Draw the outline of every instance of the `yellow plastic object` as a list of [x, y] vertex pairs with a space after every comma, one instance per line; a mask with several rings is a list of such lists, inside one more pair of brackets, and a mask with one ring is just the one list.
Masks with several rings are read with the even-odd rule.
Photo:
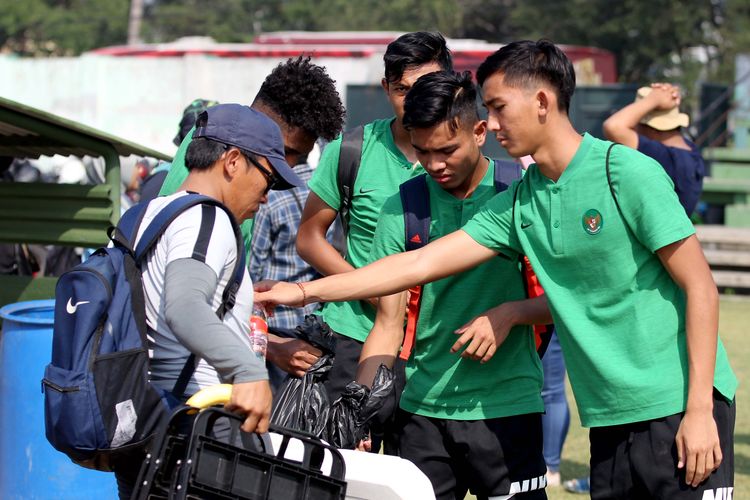
[[232, 388], [232, 384], [218, 384], [213, 386], [203, 389], [194, 394], [186, 403], [187, 405], [195, 408], [202, 409], [217, 405], [226, 405], [230, 400]]

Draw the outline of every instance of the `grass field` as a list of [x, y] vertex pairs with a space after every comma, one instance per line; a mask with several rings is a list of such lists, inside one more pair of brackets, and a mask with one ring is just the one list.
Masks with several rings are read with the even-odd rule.
[[[750, 298], [732, 297], [722, 297], [720, 308], [720, 336], [729, 354], [731, 363], [740, 382], [737, 398], [738, 411], [735, 432], [735, 500], [750, 498], [750, 413], [747, 408], [750, 403], [750, 388], [745, 382], [750, 379], [750, 336], [747, 331], [750, 326]], [[568, 398], [571, 405], [571, 425], [563, 451], [561, 471], [564, 480], [588, 474], [589, 451], [588, 432], [581, 428], [576, 409], [568, 387]], [[571, 500], [587, 497], [566, 492], [561, 488], [547, 488], [549, 500]]]
[[[750, 377], [750, 298], [726, 296], [721, 299], [720, 310], [720, 335], [730, 357], [730, 361], [740, 382], [737, 397], [737, 418], [735, 432], [735, 479], [734, 500], [750, 499], [750, 410], [750, 388], [746, 383]], [[562, 480], [588, 475], [589, 452], [588, 433], [582, 427], [568, 386], [568, 397], [571, 408], [571, 425], [563, 450], [561, 468]], [[587, 498], [587, 496], [565, 492], [561, 487], [549, 487], [547, 491], [549, 500], [571, 500]], [[467, 500], [475, 497], [467, 495]]]

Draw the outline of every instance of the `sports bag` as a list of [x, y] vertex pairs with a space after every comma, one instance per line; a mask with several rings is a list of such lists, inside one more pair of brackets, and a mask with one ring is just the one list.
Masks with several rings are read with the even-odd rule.
[[[221, 207], [230, 217], [237, 242], [237, 260], [232, 281], [225, 289], [217, 315], [222, 318], [233, 306], [244, 272], [244, 245], [239, 228], [230, 212], [218, 200], [191, 193], [174, 200], [161, 210], [145, 230], [134, 250], [133, 245], [148, 203], [137, 204], [125, 213], [116, 228], [110, 228], [111, 246], [96, 250], [90, 258], [61, 276], [56, 287], [52, 355], [51, 363], [47, 365], [42, 383], [44, 395], [46, 437], [55, 448], [69, 456], [76, 464], [108, 472], [117, 458], [146, 448], [164, 419], [168, 418], [170, 408], [165, 392], [150, 383], [145, 301], [141, 275], [141, 264], [172, 221], [188, 208], [200, 204]], [[191, 355], [171, 394], [180, 399], [195, 368], [195, 356]]]

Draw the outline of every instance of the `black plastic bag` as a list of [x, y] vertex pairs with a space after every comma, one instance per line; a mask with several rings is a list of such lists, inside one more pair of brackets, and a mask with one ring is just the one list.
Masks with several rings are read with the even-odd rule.
[[388, 400], [394, 396], [394, 375], [392, 370], [381, 364], [378, 369], [371, 389], [354, 381], [349, 383], [346, 387], [343, 394], [331, 405], [328, 424], [328, 442], [338, 448], [352, 449], [369, 434], [369, 423], [378, 413]]
[[329, 417], [330, 403], [327, 393], [323, 383], [333, 363], [335, 348], [335, 339], [331, 330], [318, 316], [307, 315], [303, 324], [296, 329], [300, 338], [324, 352], [303, 377], [288, 376], [274, 398], [271, 419], [271, 423], [295, 430], [307, 432], [321, 439], [326, 439], [327, 422]]

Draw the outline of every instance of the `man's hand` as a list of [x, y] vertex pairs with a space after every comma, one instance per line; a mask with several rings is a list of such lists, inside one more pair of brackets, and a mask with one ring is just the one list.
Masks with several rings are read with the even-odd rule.
[[712, 472], [718, 468], [723, 459], [716, 424], [711, 410], [687, 410], [683, 417], [675, 439], [677, 448], [678, 460], [677, 469], [685, 469], [685, 482], [692, 487], [696, 487], [710, 476]]
[[355, 447], [356, 451], [370, 452], [372, 449], [372, 442], [370, 433], [368, 432], [367, 436], [360, 440]]
[[268, 360], [286, 372], [297, 377], [303, 377], [307, 371], [319, 358], [323, 352], [303, 340], [290, 338], [276, 337], [272, 339], [269, 337], [268, 352]]
[[278, 305], [285, 305], [295, 307], [300, 307], [304, 306], [305, 297], [303, 293], [303, 289], [296, 283], [289, 283], [281, 281], [264, 280], [254, 284], [255, 295], [253, 300], [263, 304], [267, 312], [271, 311]]
[[452, 354], [458, 352], [464, 345], [469, 344], [461, 354], [461, 358], [470, 358], [485, 363], [490, 360], [497, 350], [507, 337], [511, 329], [515, 324], [511, 319], [509, 312], [510, 303], [504, 303], [481, 314], [454, 332], [460, 336], [451, 349]]
[[230, 402], [224, 407], [229, 411], [245, 415], [245, 420], [241, 427], [243, 431], [248, 432], [264, 433], [268, 431], [272, 404], [272, 394], [268, 380], [260, 380], [260, 381], [237, 383], [232, 386]]

